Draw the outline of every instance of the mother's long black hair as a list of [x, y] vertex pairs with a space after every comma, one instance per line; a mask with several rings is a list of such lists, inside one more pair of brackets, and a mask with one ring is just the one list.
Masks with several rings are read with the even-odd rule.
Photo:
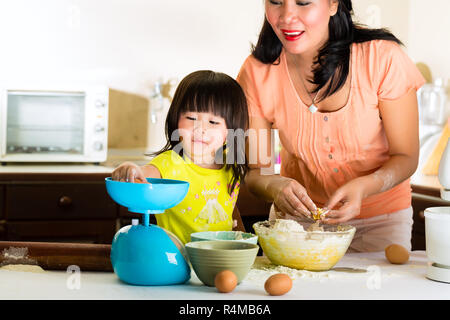
[[[350, 49], [352, 43], [359, 43], [374, 40], [389, 40], [401, 44], [403, 43], [389, 31], [383, 28], [377, 29], [369, 29], [353, 22], [352, 17], [352, 13], [353, 9], [351, 0], [336, 0], [339, 2], [337, 13], [330, 18], [328, 29], [329, 29], [329, 38], [326, 44], [320, 49], [317, 57], [314, 63], [313, 71], [314, 77], [312, 83], [317, 86], [312, 92], [317, 92], [322, 88], [330, 81], [330, 85], [322, 92], [319, 98], [322, 100], [338, 91], [344, 85], [349, 73], [350, 57]], [[257, 44], [252, 49], [252, 55], [260, 61], [266, 64], [276, 64], [282, 51], [282, 44], [266, 19], [265, 18], [259, 37]]]

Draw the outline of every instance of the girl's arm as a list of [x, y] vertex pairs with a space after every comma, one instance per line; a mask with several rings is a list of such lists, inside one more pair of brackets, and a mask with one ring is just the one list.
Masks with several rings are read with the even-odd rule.
[[[245, 228], [243, 224], [241, 216], [239, 211], [237, 205], [235, 205], [232, 216], [233, 222], [233, 231], [240, 231], [245, 232]], [[236, 225], [234, 225], [235, 223], [236, 220]]]
[[150, 164], [142, 166], [140, 168], [142, 171], [143, 175], [147, 178], [161, 178], [161, 175], [158, 169], [154, 166]]
[[361, 203], [362, 199], [372, 195], [386, 191], [390, 189], [409, 178], [417, 169], [419, 152], [418, 115], [417, 99], [416, 90], [410, 90], [406, 95], [394, 101], [379, 101], [379, 108], [389, 146], [390, 159], [381, 167], [372, 174], [354, 179], [338, 189], [330, 199], [326, 205], [327, 208], [332, 209], [339, 203], [344, 204], [339, 209], [330, 211], [327, 215], [326, 223], [341, 223], [359, 215]]
[[273, 161], [271, 151], [271, 131], [272, 127], [270, 122], [263, 118], [250, 117], [250, 124], [248, 144], [247, 148], [250, 170], [246, 177], [245, 181], [250, 191], [257, 196], [269, 202], [273, 202], [279, 211], [293, 215], [303, 215], [310, 216], [310, 212], [316, 209], [315, 205], [308, 195], [304, 187], [294, 179], [288, 178], [273, 174], [265, 174], [264, 170], [271, 167]]
[[117, 167], [112, 173], [112, 179], [115, 180], [125, 182], [142, 182], [146, 183], [148, 181], [144, 178], [161, 178], [161, 175], [158, 169], [154, 165], [149, 165], [139, 166], [131, 162], [125, 162]]

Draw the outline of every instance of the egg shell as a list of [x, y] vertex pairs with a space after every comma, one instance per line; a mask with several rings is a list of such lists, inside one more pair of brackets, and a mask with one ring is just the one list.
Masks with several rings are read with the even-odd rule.
[[216, 274], [214, 284], [218, 291], [222, 293], [227, 293], [233, 291], [236, 286], [238, 281], [237, 277], [234, 272], [233, 272], [229, 270], [224, 270]]
[[271, 276], [266, 280], [264, 287], [266, 291], [269, 295], [276, 296], [283, 295], [290, 291], [292, 287], [292, 279], [286, 274], [279, 273]]
[[400, 245], [396, 244], [391, 244], [385, 248], [385, 255], [388, 261], [393, 264], [403, 264], [409, 261], [409, 253], [407, 249]]

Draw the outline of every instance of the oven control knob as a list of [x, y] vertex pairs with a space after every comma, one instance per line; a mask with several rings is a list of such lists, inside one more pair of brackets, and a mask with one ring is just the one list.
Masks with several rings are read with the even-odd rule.
[[95, 141], [97, 142], [94, 142], [94, 146], [93, 146], [95, 151], [99, 151], [103, 150], [103, 143], [99, 141]]

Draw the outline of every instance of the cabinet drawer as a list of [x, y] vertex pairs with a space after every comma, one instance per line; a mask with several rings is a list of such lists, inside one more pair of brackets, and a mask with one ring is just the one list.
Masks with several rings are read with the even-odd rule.
[[48, 220], [53, 219], [57, 220], [72, 219], [99, 219], [113, 218], [117, 217], [118, 205], [114, 203], [107, 193], [104, 183], [81, 183], [65, 184], [51, 183], [48, 184], [40, 183], [34, 184], [16, 184], [6, 186], [6, 216], [7, 220]]

